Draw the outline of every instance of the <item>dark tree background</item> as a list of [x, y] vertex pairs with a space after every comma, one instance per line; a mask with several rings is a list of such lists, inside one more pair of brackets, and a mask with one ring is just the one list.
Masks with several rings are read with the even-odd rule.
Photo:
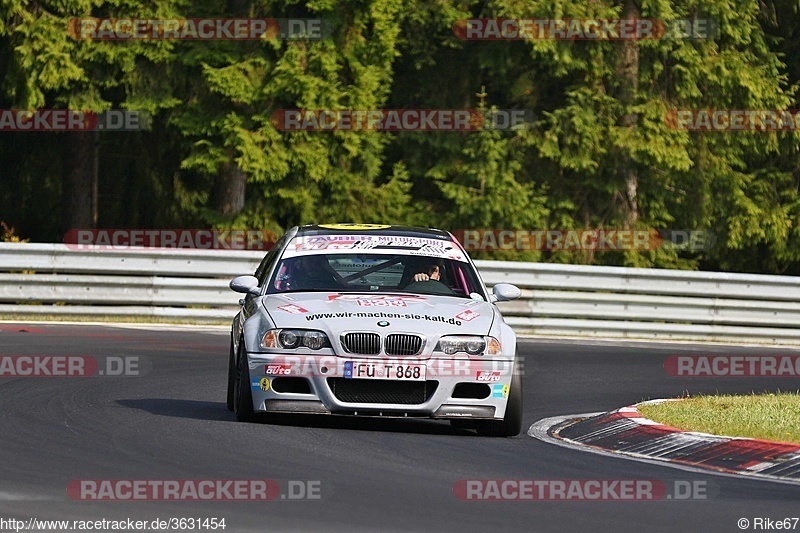
[[[455, 230], [471, 228], [554, 229], [575, 228], [692, 229], [715, 233], [716, 244], [706, 251], [589, 252], [481, 252], [476, 257], [527, 260], [800, 274], [800, 162], [796, 132], [692, 132], [671, 130], [664, 119], [670, 109], [793, 109], [800, 75], [800, 19], [797, 2], [744, 0], [569, 1], [556, 4], [543, 0], [437, 1], [421, 0], [307, 1], [213, 0], [144, 2], [140, 0], [9, 0], [0, 5], [0, 109], [134, 109], [152, 113], [153, 123], [148, 131], [80, 133], [0, 132], [0, 218], [25, 239], [58, 242], [69, 228], [256, 228], [279, 232], [294, 224], [341, 221], [416, 224]], [[326, 19], [334, 34], [321, 40], [180, 42], [159, 40], [122, 42], [74, 40], [67, 30], [69, 17], [293, 17]], [[288, 108], [323, 109], [439, 108], [444, 109], [526, 109], [537, 119], [528, 129], [466, 133], [281, 132], [269, 121], [274, 111]], [[548, 18], [710, 18], [719, 22], [719, 35], [712, 39], [620, 41], [464, 41], [454, 34], [455, 21], [477, 17]]]

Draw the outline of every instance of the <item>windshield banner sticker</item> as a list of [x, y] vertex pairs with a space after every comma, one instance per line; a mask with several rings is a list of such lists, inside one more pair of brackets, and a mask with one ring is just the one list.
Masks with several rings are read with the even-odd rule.
[[416, 237], [388, 236], [380, 235], [331, 235], [327, 236], [318, 236], [296, 237], [284, 252], [284, 258], [319, 253], [343, 253], [363, 251], [368, 251], [372, 254], [396, 254], [425, 256], [452, 259], [467, 263], [466, 256], [455, 244], [449, 241]]

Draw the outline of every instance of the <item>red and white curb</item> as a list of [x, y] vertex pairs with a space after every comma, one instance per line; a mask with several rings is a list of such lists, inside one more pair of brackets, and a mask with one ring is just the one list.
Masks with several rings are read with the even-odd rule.
[[654, 400], [604, 413], [592, 413], [548, 418], [541, 420], [530, 427], [528, 435], [549, 443], [589, 452], [630, 459], [687, 470], [725, 475], [734, 475], [783, 483], [800, 484], [800, 445], [745, 438], [721, 436], [684, 431], [658, 423], [642, 416], [637, 406], [672, 400]]

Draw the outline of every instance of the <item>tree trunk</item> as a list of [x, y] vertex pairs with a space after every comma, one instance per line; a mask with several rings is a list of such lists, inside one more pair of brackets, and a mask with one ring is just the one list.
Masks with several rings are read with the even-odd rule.
[[[620, 123], [623, 127], [632, 129], [636, 127], [638, 120], [638, 116], [629, 109], [634, 105], [638, 88], [639, 58], [639, 47], [637, 39], [622, 40], [622, 51], [618, 71], [618, 77], [620, 84], [619, 102], [623, 105], [624, 113]], [[625, 183], [625, 197], [627, 201], [624, 224], [626, 228], [632, 228], [639, 219], [638, 202], [638, 174], [634, 163], [629, 156], [624, 155], [621, 161], [620, 170]], [[623, 15], [623, 19], [640, 19], [640, 12], [633, 0], [625, 0]]]
[[237, 215], [243, 209], [245, 202], [245, 195], [247, 176], [234, 162], [229, 162], [224, 165], [221, 171], [217, 176], [215, 182], [213, 198], [213, 208], [229, 217]]
[[63, 232], [73, 229], [90, 229], [95, 228], [93, 199], [94, 195], [95, 149], [95, 132], [70, 132], [63, 134], [62, 153], [62, 228]]

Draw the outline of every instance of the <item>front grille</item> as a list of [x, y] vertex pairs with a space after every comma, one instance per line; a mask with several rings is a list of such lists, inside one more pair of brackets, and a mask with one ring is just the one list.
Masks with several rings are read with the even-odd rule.
[[396, 356], [409, 356], [418, 354], [421, 350], [423, 341], [420, 336], [407, 334], [389, 334], [386, 339], [385, 346], [385, 350], [386, 354]]
[[438, 381], [406, 381], [335, 378], [328, 378], [327, 381], [335, 397], [342, 402], [353, 403], [371, 403], [415, 405], [424, 403], [430, 399], [438, 387]]
[[381, 347], [380, 336], [376, 333], [346, 333], [341, 339], [344, 348], [348, 353], [367, 355], [375, 355], [380, 353]]

